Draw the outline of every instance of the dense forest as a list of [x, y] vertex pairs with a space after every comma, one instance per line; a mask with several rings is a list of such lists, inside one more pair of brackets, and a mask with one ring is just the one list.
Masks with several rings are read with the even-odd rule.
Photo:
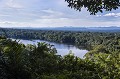
[[[0, 28], [0, 79], [120, 79], [120, 32], [86, 32], [80, 31], [82, 32], [64, 31], [40, 30], [14, 29]], [[81, 11], [83, 7], [84, 8], [91, 14], [89, 15], [96, 15], [96, 13], [102, 13], [104, 12], [118, 9], [120, 6], [120, 1], [118, 0], [64, 0], [68, 3], [68, 7], [72, 8], [76, 10]], [[26, 14], [27, 10], [32, 10], [28, 12], [29, 18], [33, 18], [29, 14], [37, 10], [39, 13], [44, 10], [43, 9], [41, 10], [34, 8], [29, 5], [23, 9], [20, 5], [15, 2], [11, 0], [4, 4], [4, 1], [1, 1], [1, 5], [5, 7], [0, 8], [5, 15], [1, 14], [1, 25], [4, 24], [8, 24], [10, 25], [9, 21], [13, 21], [13, 23], [20, 25], [18, 21], [23, 22], [23, 24], [29, 22], [24, 20], [21, 17], [27, 18], [28, 17], [22, 16], [21, 15], [19, 19], [14, 19], [18, 17], [16, 15], [25, 14]], [[15, 40], [16, 41], [14, 41], [9, 38], [20, 39], [25, 39], [32, 40], [37, 39], [49, 41], [54, 42], [71, 44], [76, 46], [80, 48], [83, 47], [90, 51], [85, 55], [83, 59], [80, 58], [76, 56], [75, 57], [73, 53], [69, 53], [68, 55], [62, 56], [57, 54], [56, 48], [53, 47], [53, 45], [48, 44], [44, 42], [43, 43], [39, 43], [36, 45], [30, 45], [32, 44], [25, 45]], [[54, 8], [55, 6], [58, 10], [60, 8], [54, 5], [57, 4], [53, 2]], [[33, 2], [32, 1], [32, 5], [34, 5], [39, 6]], [[114, 21], [112, 19], [111, 22], [116, 22], [118, 19]], [[40, 5], [49, 5], [45, 3], [46, 4], [38, 4]], [[11, 11], [17, 11], [17, 14], [16, 13]], [[9, 13], [14, 15], [10, 15], [11, 17], [10, 16], [9, 18]], [[33, 14], [37, 15], [36, 11], [35, 13]], [[55, 12], [56, 15], [59, 12]], [[32, 8], [31, 9], [27, 8], [28, 7]], [[18, 8], [19, 10], [20, 8], [20, 14], [19, 12]], [[5, 19], [7, 21], [4, 23]], [[15, 18], [12, 17], [15, 15]], [[53, 7], [49, 7], [47, 8], [51, 8]], [[10, 19], [12, 18], [15, 20]], [[107, 23], [106, 19], [105, 22]], [[43, 0], [42, 3], [44, 3]], [[43, 6], [41, 7], [44, 8]], [[50, 13], [52, 12], [47, 12]], [[29, 19], [32, 20], [34, 19]]]
[[[0, 34], [1, 34], [0, 39], [0, 79], [119, 79], [120, 77], [120, 52], [119, 54], [120, 46], [120, 33], [114, 33], [102, 32], [104, 33], [96, 32], [80, 32], [60, 31], [53, 31], [35, 30], [15, 29], [1, 29]], [[39, 43], [35, 46], [36, 45], [28, 45], [20, 44], [17, 42], [10, 39], [8, 38], [31, 39], [38, 39], [52, 41], [62, 43], [71, 43], [78, 46], [89, 46], [91, 47], [90, 51], [86, 54], [84, 59], [74, 56], [74, 54], [70, 53], [69, 54], [62, 57], [61, 55], [57, 55], [56, 49], [50, 45], [46, 43]]]
[[106, 52], [111, 53], [109, 52], [118, 51], [120, 50], [120, 32], [82, 32], [66, 31], [60, 31], [44, 30], [32, 30], [28, 29], [30, 30], [26, 29], [0, 29], [0, 33], [3, 37], [5, 34], [8, 38], [23, 39], [28, 39], [32, 40], [37, 39], [49, 41], [54, 42], [63, 43], [72, 44], [78, 47], [78, 48], [81, 47], [79, 48], [83, 47], [87, 49], [87, 50], [91, 50], [95, 47], [99, 45], [104, 45], [102, 46], [106, 48]]

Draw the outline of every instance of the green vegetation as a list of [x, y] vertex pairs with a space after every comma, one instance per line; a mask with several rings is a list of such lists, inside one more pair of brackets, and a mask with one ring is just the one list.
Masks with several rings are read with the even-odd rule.
[[[40, 30], [33, 30], [17, 29], [4, 29], [4, 30], [6, 33], [7, 37], [11, 38], [20, 39], [37, 39], [49, 41], [61, 43], [65, 43], [72, 44], [76, 46], [81, 48], [82, 47], [83, 47], [89, 50], [94, 49], [94, 47], [98, 46], [99, 45], [104, 45], [101, 47], [104, 47], [107, 53], [110, 53], [115, 51], [119, 52], [120, 50], [120, 32], [113, 33], [107, 32], [79, 32], [63, 31], [56, 31]], [[0, 33], [2, 36], [6, 34], [2, 31], [0, 31]]]
[[94, 15], [99, 12], [103, 13], [101, 12], [105, 11], [109, 11], [118, 9], [119, 6], [120, 8], [120, 1], [118, 0], [64, 0], [68, 3], [68, 7], [73, 8], [76, 10], [81, 11], [81, 10], [83, 7], [88, 9], [86, 10], [90, 12], [90, 14]]
[[[62, 43], [69, 43], [73, 42], [74, 45], [81, 46], [91, 46], [90, 51], [86, 54], [84, 59], [74, 56], [74, 54], [70, 53], [67, 55], [62, 57], [61, 55], [57, 55], [56, 49], [51, 46], [51, 45], [44, 43], [38, 43], [38, 45], [37, 46], [33, 45], [29, 45], [19, 44], [18, 42], [7, 39], [5, 37], [0, 37], [0, 79], [119, 79], [120, 77], [120, 55], [119, 51], [120, 41], [120, 33], [114, 33], [86, 32], [75, 32], [55, 31], [42, 31], [31, 30], [11, 29], [5, 29], [7, 35], [8, 33], [8, 37], [18, 38], [25, 39], [39, 39], [57, 42]], [[4, 32], [0, 32], [1, 35], [3, 36]]]
[[[120, 33], [110, 33], [106, 32], [102, 33], [98, 32], [85, 32], [55, 31], [34, 30], [13, 29], [0, 29], [0, 79], [120, 79]], [[87, 54], [86, 54], [84, 59], [74, 56], [74, 54], [70, 53], [69, 54], [62, 57], [61, 55], [57, 55], [56, 49], [51, 46], [51, 45], [44, 43], [38, 43], [38, 45], [37, 46], [33, 45], [28, 45], [20, 44], [17, 42], [11, 40], [7, 38], [29, 39], [38, 39], [56, 42], [63, 43], [69, 43], [75, 45], [79, 47], [84, 47], [90, 50]], [[94, 14], [94, 15], [99, 12], [103, 12], [104, 10], [109, 11], [113, 9], [117, 9], [120, 5], [120, 4], [119, 0], [66, 0], [69, 4], [68, 6], [77, 10], [81, 11], [81, 8], [84, 7], [91, 13], [89, 14]], [[6, 37], [3, 36], [5, 35]]]

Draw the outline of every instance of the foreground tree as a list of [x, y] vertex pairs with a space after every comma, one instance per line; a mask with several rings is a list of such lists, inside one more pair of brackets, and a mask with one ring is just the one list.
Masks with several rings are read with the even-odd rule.
[[86, 9], [87, 7], [87, 11], [89, 11], [91, 15], [95, 15], [96, 13], [101, 12], [101, 13], [105, 10], [106, 11], [110, 11], [114, 9], [115, 10], [119, 8], [120, 6], [120, 1], [118, 0], [66, 0], [64, 1], [68, 2], [68, 6], [75, 9], [76, 10], [81, 11], [81, 8], [85, 7]]

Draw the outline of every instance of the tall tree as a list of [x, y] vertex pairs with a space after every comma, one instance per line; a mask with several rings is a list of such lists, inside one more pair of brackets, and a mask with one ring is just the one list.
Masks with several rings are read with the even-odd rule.
[[101, 12], [102, 13], [104, 11], [110, 11], [114, 9], [115, 10], [119, 8], [120, 6], [120, 0], [66, 0], [64, 1], [68, 2], [68, 6], [75, 9], [76, 10], [81, 11], [81, 7], [82, 9], [83, 7], [88, 9], [86, 10], [89, 11], [91, 15], [95, 15], [96, 13]]

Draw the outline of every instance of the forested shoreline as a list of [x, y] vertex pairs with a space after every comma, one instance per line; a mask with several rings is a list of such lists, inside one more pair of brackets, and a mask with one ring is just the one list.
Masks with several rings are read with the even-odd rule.
[[[120, 30], [115, 26], [120, 26], [120, 18], [119, 20], [120, 15], [119, 10], [120, 4], [120, 0], [63, 0], [67, 3], [65, 3], [61, 0], [5, 0], [0, 0], [0, 10], [1, 8], [0, 17], [0, 23], [1, 27], [10, 27], [8, 28], [0, 28], [0, 79], [120, 79]], [[12, 38], [15, 39], [39, 40], [43, 40], [53, 42], [67, 44], [71, 44], [80, 48], [82, 47], [90, 51], [82, 59], [76, 56], [71, 52], [64, 56], [58, 55], [55, 47], [45, 42], [38, 42], [37, 45], [27, 44], [27, 45], [20, 43], [16, 40], [12, 40]], [[43, 30], [35, 29], [32, 27], [39, 27], [47, 26], [52, 27], [65, 26], [74, 26], [100, 26], [99, 32], [93, 28], [89, 31], [85, 28], [81, 31], [73, 29], [75, 31], [66, 31], [63, 27], [64, 31], [50, 30]], [[81, 14], [75, 13], [65, 7], [67, 6], [79, 12], [83, 11]], [[110, 28], [106, 26], [113, 26], [109, 30], [107, 29], [103, 31], [101, 27], [105, 26], [105, 28]], [[11, 26], [15, 27], [19, 26], [18, 29], [11, 28]], [[20, 29], [22, 26], [27, 29]], [[26, 27], [24, 27], [30, 25], [32, 28]], [[96, 15], [94, 16], [89, 16], [88, 13], [91, 15]], [[65, 28], [68, 30], [70, 29]]]
[[109, 32], [81, 32], [77, 31], [79, 32], [69, 31], [61, 31], [45, 30], [38, 30], [22, 29], [10, 29], [4, 28], [6, 29], [2, 28], [4, 29], [0, 29], [0, 35], [4, 35], [2, 36], [6, 35], [8, 38], [23, 39], [32, 40], [36, 39], [41, 40], [45, 40], [47, 41], [60, 43], [71, 44], [77, 46], [79, 48], [83, 47], [84, 48], [88, 50], [92, 50], [95, 46], [99, 45], [103, 45], [107, 48], [108, 52], [114, 51], [117, 50], [117, 51], [120, 50], [120, 32], [111, 32], [113, 33]]
[[[0, 34], [1, 34], [0, 39], [0, 79], [119, 79], [120, 77], [120, 33], [118, 32], [114, 33], [104, 32], [103, 33], [99, 32], [80, 32], [60, 31], [53, 31], [35, 30], [15, 29], [1, 29]], [[62, 43], [69, 43], [73, 42], [73, 44], [86, 46], [87, 45], [92, 47], [88, 53], [86, 54], [84, 59], [74, 56], [74, 54], [70, 53], [69, 54], [62, 57], [61, 55], [57, 55], [56, 49], [54, 48], [50, 45], [46, 43], [39, 43], [36, 45], [28, 45], [20, 44], [16, 41], [12, 41], [12, 40], [7, 38], [26, 39], [38, 39], [45, 40]]]

